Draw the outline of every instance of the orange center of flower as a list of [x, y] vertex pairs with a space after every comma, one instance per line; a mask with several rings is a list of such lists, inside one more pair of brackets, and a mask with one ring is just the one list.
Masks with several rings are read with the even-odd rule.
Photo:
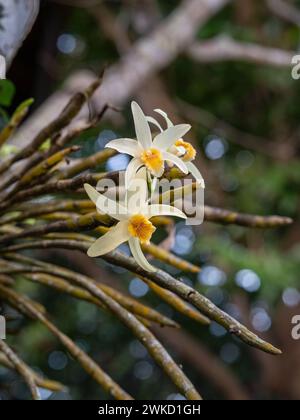
[[145, 216], [140, 214], [136, 214], [131, 217], [129, 221], [128, 230], [130, 235], [139, 239], [142, 244], [144, 243], [148, 243], [151, 239], [152, 235], [156, 229], [153, 225]]
[[155, 172], [159, 172], [162, 168], [164, 163], [162, 155], [160, 151], [156, 149], [152, 148], [150, 149], [142, 152], [141, 159], [145, 166], [151, 171]]
[[175, 146], [179, 147], [183, 147], [185, 149], [185, 153], [182, 157], [183, 160], [188, 162], [194, 160], [196, 156], [196, 151], [192, 145], [191, 144], [180, 139], [176, 141]]

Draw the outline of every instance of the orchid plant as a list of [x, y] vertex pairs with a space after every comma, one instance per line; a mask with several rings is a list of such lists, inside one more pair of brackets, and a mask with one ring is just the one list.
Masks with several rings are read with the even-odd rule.
[[[108, 214], [118, 222], [106, 234], [95, 241], [87, 252], [90, 257], [98, 257], [113, 250], [123, 243], [128, 241], [131, 252], [137, 263], [148, 272], [157, 270], [147, 260], [142, 251], [141, 245], [149, 242], [155, 230], [154, 224], [150, 220], [155, 216], [175, 216], [186, 220], [186, 216], [179, 208], [165, 204], [152, 204], [149, 196], [158, 178], [162, 177], [167, 165], [170, 167], [175, 165], [185, 174], [191, 173], [195, 178], [198, 185], [204, 188], [204, 181], [199, 171], [191, 161], [196, 157], [196, 151], [190, 143], [186, 142], [181, 138], [192, 128], [187, 124], [174, 125], [163, 111], [155, 110], [165, 118], [168, 127], [164, 130], [154, 118], [146, 116], [140, 107], [136, 102], [132, 102], [132, 111], [135, 127], [136, 139], [122, 138], [110, 141], [105, 147], [114, 149], [121, 153], [130, 154], [133, 158], [125, 171], [125, 202], [114, 200], [100, 193], [89, 184], [85, 184], [86, 192], [100, 213]], [[150, 122], [160, 129], [160, 133], [153, 137], [150, 127]], [[137, 180], [141, 181], [138, 189], [132, 189], [132, 185]], [[135, 197], [131, 193], [135, 190]]]

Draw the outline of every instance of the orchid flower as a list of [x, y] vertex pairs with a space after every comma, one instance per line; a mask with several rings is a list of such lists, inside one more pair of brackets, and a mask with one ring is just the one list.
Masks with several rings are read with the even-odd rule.
[[[192, 163], [196, 156], [196, 151], [194, 147], [190, 143], [185, 141], [179, 136], [170, 146], [167, 150], [171, 154], [175, 155], [175, 156], [180, 158], [185, 164], [187, 168], [189, 173], [191, 173], [199, 184], [205, 189], [205, 183], [203, 178], [201, 174], [196, 165]], [[162, 116], [165, 120], [167, 124], [167, 130], [171, 129], [174, 125], [165, 112], [159, 109], [155, 109], [154, 111]], [[157, 120], [152, 117], [147, 117], [147, 121], [156, 126], [163, 134], [164, 130]]]
[[108, 214], [119, 222], [110, 229], [108, 233], [96, 240], [88, 250], [89, 257], [97, 257], [108, 253], [116, 248], [123, 243], [128, 241], [131, 252], [137, 263], [145, 270], [151, 272], [156, 271], [155, 267], [149, 264], [141, 249], [141, 244], [148, 243], [156, 229], [152, 223], [151, 218], [159, 215], [174, 216], [186, 219], [186, 215], [178, 209], [164, 204], [148, 204], [148, 189], [146, 181], [144, 180], [135, 196], [127, 197], [124, 204], [106, 197], [88, 184], [84, 185], [85, 190], [89, 197], [95, 204], [99, 212]]
[[131, 106], [134, 121], [137, 140], [127, 138], [123, 138], [110, 141], [106, 146], [116, 150], [121, 153], [130, 154], [133, 158], [126, 169], [125, 178], [125, 187], [127, 188], [130, 182], [134, 177], [136, 173], [141, 167], [145, 167], [154, 177], [158, 178], [163, 175], [166, 161], [175, 165], [184, 173], [188, 174], [188, 168], [184, 161], [173, 153], [168, 150], [177, 140], [183, 136], [190, 130], [191, 126], [187, 124], [173, 125], [167, 128], [167, 130], [163, 131], [153, 139], [147, 119], [139, 105], [133, 101]]

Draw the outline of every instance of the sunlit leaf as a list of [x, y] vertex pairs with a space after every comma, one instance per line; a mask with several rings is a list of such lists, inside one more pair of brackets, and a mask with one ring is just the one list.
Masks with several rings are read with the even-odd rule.
[[10, 106], [14, 96], [15, 92], [15, 88], [14, 84], [11, 81], [7, 80], [1, 80], [0, 83], [0, 105], [6, 106]]

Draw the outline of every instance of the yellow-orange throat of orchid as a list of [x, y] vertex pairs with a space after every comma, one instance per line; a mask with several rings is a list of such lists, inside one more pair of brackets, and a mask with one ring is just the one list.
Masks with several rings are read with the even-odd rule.
[[179, 147], [183, 147], [185, 149], [185, 153], [182, 157], [182, 160], [188, 162], [194, 160], [196, 156], [196, 151], [194, 147], [189, 143], [181, 139], [180, 139], [176, 141], [175, 146]]
[[156, 229], [153, 225], [145, 216], [140, 214], [137, 214], [132, 216], [129, 220], [128, 230], [130, 235], [139, 239], [142, 244], [144, 243], [148, 243], [151, 239], [152, 235]]
[[163, 167], [164, 163], [164, 161], [161, 153], [158, 149], [151, 148], [151, 149], [143, 151], [142, 155], [141, 156], [141, 160], [147, 168], [151, 171], [156, 173], [161, 171]]

